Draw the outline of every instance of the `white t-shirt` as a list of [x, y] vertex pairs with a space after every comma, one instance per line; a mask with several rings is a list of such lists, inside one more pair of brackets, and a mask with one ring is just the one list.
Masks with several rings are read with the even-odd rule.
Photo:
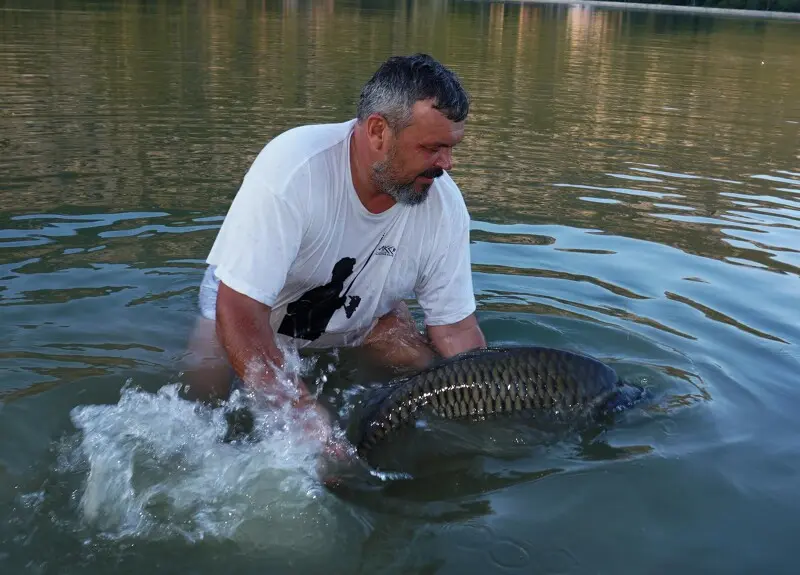
[[415, 297], [423, 310], [426, 325], [450, 324], [463, 319], [475, 310], [469, 247], [469, 216], [458, 186], [446, 173], [435, 180], [424, 203], [413, 206], [398, 204], [379, 214], [370, 213], [359, 200], [352, 182], [349, 157], [349, 141], [355, 121], [304, 126], [285, 131], [266, 145], [255, 159], [229, 209], [206, 261], [210, 265], [201, 286], [200, 303], [203, 315], [213, 319], [218, 281], [272, 308], [271, 323], [277, 338], [287, 338], [296, 348], [359, 345], [378, 318], [388, 312], [395, 301]]

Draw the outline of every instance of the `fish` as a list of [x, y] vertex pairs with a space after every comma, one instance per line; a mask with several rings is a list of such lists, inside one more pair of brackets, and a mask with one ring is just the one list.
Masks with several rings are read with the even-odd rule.
[[[413, 424], [425, 414], [454, 421], [477, 422], [499, 417], [518, 415], [548, 424], [578, 424], [596, 421], [628, 409], [648, 397], [647, 390], [641, 385], [621, 379], [612, 367], [589, 355], [564, 349], [539, 346], [515, 346], [511, 347], [488, 347], [465, 352], [440, 361], [429, 367], [367, 390], [347, 427], [356, 431], [349, 436], [356, 455], [367, 463], [374, 449]], [[223, 442], [249, 443], [259, 441], [250, 405], [229, 406], [225, 411], [227, 427]]]
[[628, 409], [646, 397], [646, 390], [640, 385], [621, 379], [614, 369], [592, 356], [564, 349], [538, 346], [515, 346], [511, 347], [490, 347], [462, 353], [408, 376], [397, 378], [384, 387], [374, 390], [363, 400], [354, 443], [358, 455], [366, 461], [374, 449], [404, 428], [411, 426], [424, 413], [434, 417], [473, 422], [517, 414], [548, 423], [578, 424], [593, 421]]

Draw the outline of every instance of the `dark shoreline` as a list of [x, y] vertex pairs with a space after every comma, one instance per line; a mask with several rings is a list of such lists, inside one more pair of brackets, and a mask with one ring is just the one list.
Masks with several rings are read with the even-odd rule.
[[[800, 20], [800, 11], [795, 12], [769, 9], [760, 10], [725, 8], [656, 3], [607, 1], [603, 0], [511, 0], [507, 3], [532, 4], [552, 4], [575, 5], [590, 7], [643, 11], [653, 11], [675, 13], [683, 13], [718, 16], [731, 16], [788, 20]], [[796, 9], [800, 10], [800, 1]]]

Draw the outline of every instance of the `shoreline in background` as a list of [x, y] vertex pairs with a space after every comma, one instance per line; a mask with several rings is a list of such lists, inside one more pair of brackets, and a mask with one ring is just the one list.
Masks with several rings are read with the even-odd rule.
[[[800, 12], [794, 12], [767, 10], [736, 9], [680, 5], [674, 4], [663, 4], [598, 0], [508, 0], [509, 3], [532, 4], [558, 4], [579, 5], [592, 7], [644, 11], [653, 11], [683, 13], [689, 13], [719, 16], [729, 16], [791, 20], [800, 20]], [[489, 0], [493, 1], [507, 1], [505, 0]]]

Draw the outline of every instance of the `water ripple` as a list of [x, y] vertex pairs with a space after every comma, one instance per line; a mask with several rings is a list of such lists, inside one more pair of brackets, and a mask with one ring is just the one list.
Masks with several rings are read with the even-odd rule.
[[624, 188], [614, 187], [603, 187], [578, 184], [556, 183], [558, 184], [552, 184], [557, 187], [584, 189], [603, 191], [628, 195], [663, 199], [672, 197], [677, 198], [684, 197], [680, 194], [676, 194], [659, 192], [654, 191]]

